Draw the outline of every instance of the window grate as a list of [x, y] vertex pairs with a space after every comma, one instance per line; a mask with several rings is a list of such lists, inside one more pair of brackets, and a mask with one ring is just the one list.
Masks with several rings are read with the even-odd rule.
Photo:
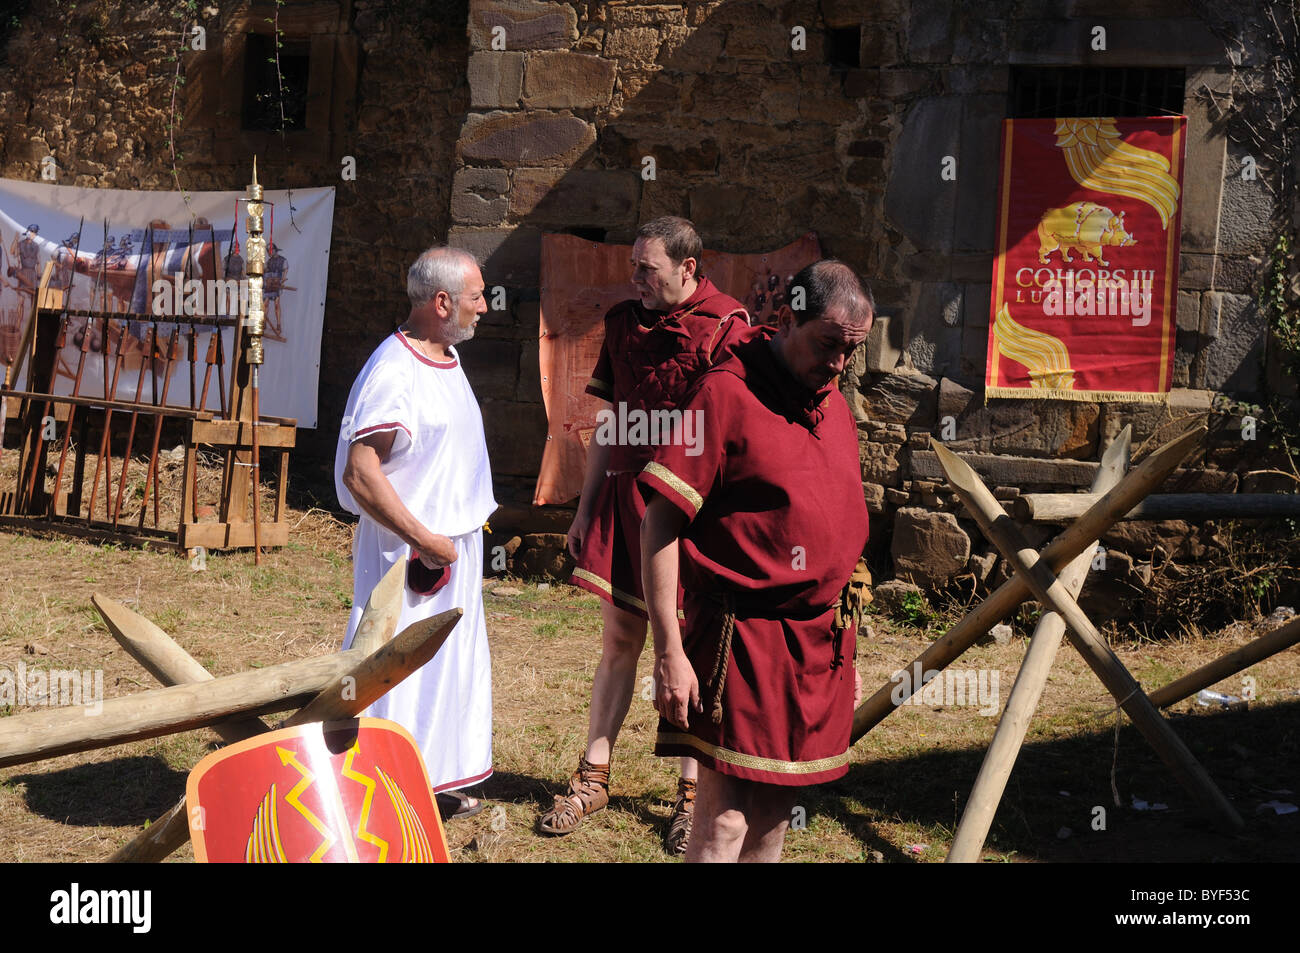
[[1183, 68], [1086, 68], [1064, 67], [1012, 67], [1009, 118], [1047, 118], [1085, 116], [1116, 116], [1179, 115], [1183, 113], [1185, 72]]

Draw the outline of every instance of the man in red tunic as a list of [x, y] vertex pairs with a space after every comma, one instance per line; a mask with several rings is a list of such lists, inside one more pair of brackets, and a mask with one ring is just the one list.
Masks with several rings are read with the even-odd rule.
[[[684, 410], [702, 412], [702, 452], [691, 456], [681, 442], [660, 446], [637, 480], [649, 501], [642, 532], [645, 589], [655, 641], [656, 706], [662, 717], [655, 751], [660, 755], [693, 755], [700, 761], [697, 807], [687, 861], [778, 861], [799, 785], [832, 781], [846, 773], [855, 694], [854, 629], [836, 626], [836, 607], [867, 541], [868, 517], [862, 490], [856, 424], [834, 380], [869, 331], [873, 307], [869, 292], [846, 264], [822, 260], [797, 274], [778, 314], [779, 330], [769, 328], [735, 348], [731, 358], [704, 375]], [[676, 597], [680, 569], [685, 611], [684, 633], [678, 626]]]
[[[720, 358], [733, 342], [748, 332], [747, 315], [738, 301], [722, 293], [698, 271], [703, 245], [689, 220], [664, 216], [640, 227], [632, 252], [632, 282], [639, 295], [612, 308], [605, 317], [605, 339], [587, 392], [611, 402], [612, 407], [599, 413], [578, 510], [568, 535], [568, 546], [577, 563], [571, 582], [602, 597], [603, 651], [594, 677], [587, 748], [565, 794], [538, 820], [544, 833], [565, 834], [576, 828], [582, 817], [608, 804], [609, 765], [613, 746], [632, 699], [637, 663], [645, 642], [647, 614], [642, 592], [640, 530], [645, 505], [633, 482], [659, 442], [669, 436], [671, 421], [680, 420], [680, 403], [692, 384]], [[681, 853], [688, 837], [695, 792], [695, 762], [683, 757], [682, 776], [667, 840], [670, 852]]]

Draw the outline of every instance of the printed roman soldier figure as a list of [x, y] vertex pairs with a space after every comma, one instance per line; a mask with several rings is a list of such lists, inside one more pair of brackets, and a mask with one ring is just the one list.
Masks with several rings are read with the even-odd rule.
[[281, 293], [286, 290], [292, 290], [287, 284], [288, 263], [278, 247], [273, 242], [269, 247], [269, 256], [265, 265], [263, 294], [266, 305], [266, 325], [265, 336], [284, 342], [281, 308]]
[[16, 279], [16, 288], [20, 296], [20, 312], [24, 313], [29, 310], [39, 281], [40, 247], [35, 239], [39, 232], [39, 225], [33, 224], [28, 226], [20, 239], [16, 236], [10, 248], [11, 259], [17, 259], [17, 264], [11, 264], [8, 269], [8, 277]]

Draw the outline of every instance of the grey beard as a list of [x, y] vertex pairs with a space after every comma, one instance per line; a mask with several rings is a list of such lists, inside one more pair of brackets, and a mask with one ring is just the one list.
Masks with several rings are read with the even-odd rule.
[[470, 339], [474, 336], [475, 328], [473, 324], [463, 328], [458, 325], [454, 316], [448, 318], [443, 329], [445, 345], [454, 346]]

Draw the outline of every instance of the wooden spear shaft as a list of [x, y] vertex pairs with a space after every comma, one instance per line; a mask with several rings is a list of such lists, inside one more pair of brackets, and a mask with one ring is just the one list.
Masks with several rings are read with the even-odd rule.
[[[445, 641], [463, 613], [457, 608], [411, 625], [395, 638], [368, 656], [350, 672], [343, 674], [314, 701], [285, 722], [285, 726], [354, 717], [394, 685], [431, 659]], [[110, 862], [159, 862], [184, 844], [190, 834], [183, 800], [109, 858]]]
[[950, 485], [987, 536], [1015, 568], [1017, 576], [1023, 576], [1041, 603], [1060, 614], [1068, 626], [1066, 635], [1182, 785], [1220, 817], [1229, 830], [1244, 828], [1241, 818], [1202, 767], [1147, 698], [1138, 682], [1133, 678], [1058, 579], [969, 466], [935, 440], [930, 441]]
[[[1042, 553], [1042, 562], [1058, 572], [1085, 550], [1138, 501], [1162, 483], [1203, 438], [1207, 428], [1201, 426], [1171, 442], [1148, 456], [1075, 522], [1065, 529]], [[943, 636], [926, 649], [907, 669], [913, 670], [919, 665], [921, 671], [932, 677], [961, 655], [994, 625], [1006, 617], [1032, 593], [1028, 584], [1018, 573], [1008, 580]], [[856, 742], [922, 686], [913, 684], [904, 696], [896, 699], [899, 683], [891, 679], [855, 711], [851, 739]]]
[[[1065, 622], [1059, 614], [1051, 611], [1039, 621], [958, 825], [946, 863], [970, 863], [978, 860], [1031, 719], [1036, 709], [1065, 631]], [[1104, 455], [1092, 487], [1093, 493], [1105, 493], [1116, 485], [1127, 468], [1131, 441], [1131, 429], [1127, 425]], [[1060, 578], [1072, 596], [1077, 596], [1086, 578], [1093, 554], [1086, 549], [1061, 572]]]
[[1223, 679], [1300, 642], [1300, 615], [1283, 626], [1157, 690], [1149, 693], [1148, 697], [1152, 704], [1160, 708], [1165, 708]]

